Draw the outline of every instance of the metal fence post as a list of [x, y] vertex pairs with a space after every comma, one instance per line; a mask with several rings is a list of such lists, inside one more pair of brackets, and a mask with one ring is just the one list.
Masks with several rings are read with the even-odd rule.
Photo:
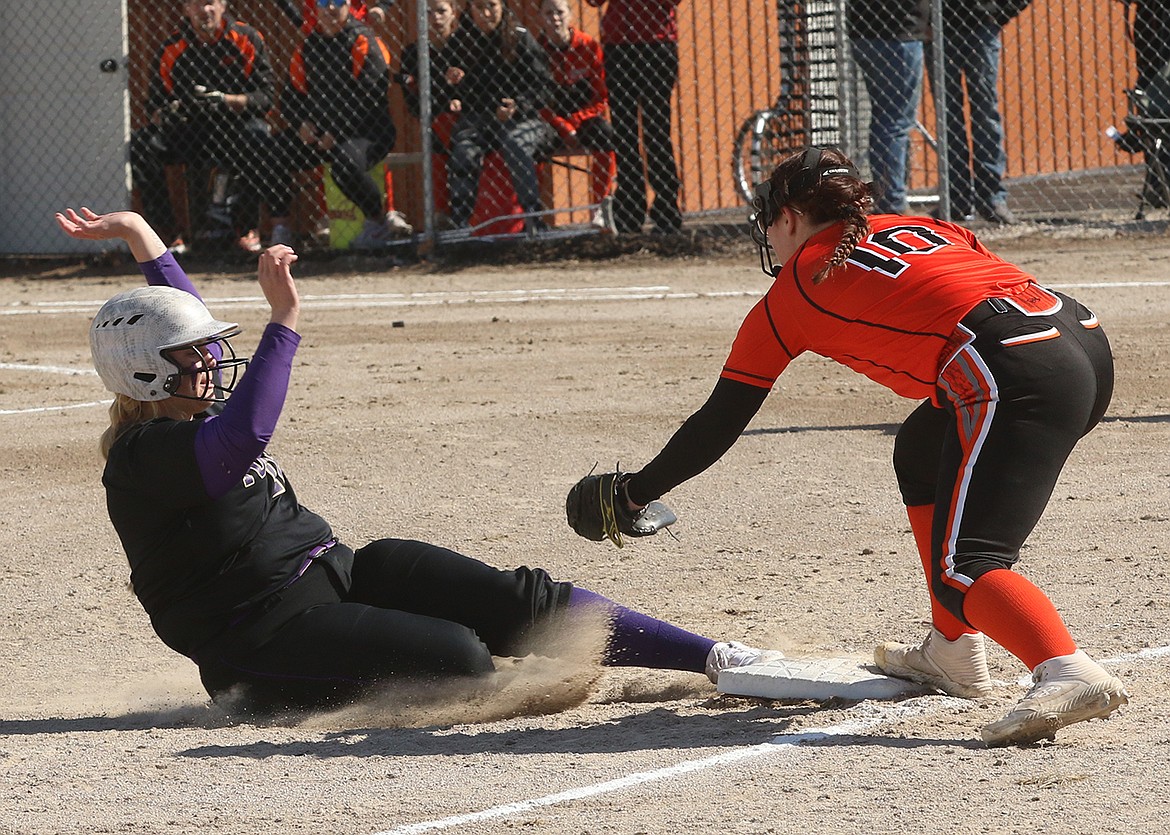
[[931, 0], [932, 42], [932, 53], [934, 72], [934, 78], [931, 87], [935, 107], [936, 139], [936, 161], [937, 167], [939, 200], [937, 212], [940, 218], [951, 220], [949, 177], [947, 113], [948, 106], [945, 76], [946, 69], [946, 51], [944, 26], [942, 14], [943, 0]]

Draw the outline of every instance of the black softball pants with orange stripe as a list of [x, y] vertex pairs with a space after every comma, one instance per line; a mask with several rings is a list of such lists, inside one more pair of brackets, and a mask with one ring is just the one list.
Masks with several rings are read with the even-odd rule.
[[1092, 312], [1070, 297], [1054, 294], [1062, 303], [1056, 313], [1029, 315], [1000, 300], [984, 301], [970, 312], [959, 326], [964, 343], [940, 374], [937, 398], [941, 408], [926, 400], [902, 424], [895, 441], [894, 468], [906, 506], [934, 505], [931, 585], [936, 598], [965, 624], [962, 611], [965, 592], [977, 578], [989, 571], [1012, 566], [1047, 505], [1064, 464], [1078, 441], [1100, 421], [1113, 395], [1113, 362], [1107, 338]]

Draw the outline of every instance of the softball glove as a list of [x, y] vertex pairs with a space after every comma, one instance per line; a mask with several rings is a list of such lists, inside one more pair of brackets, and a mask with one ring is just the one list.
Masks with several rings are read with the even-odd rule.
[[653, 501], [637, 512], [627, 510], [625, 494], [622, 486], [630, 474], [618, 472], [587, 475], [571, 488], [566, 499], [566, 511], [568, 523], [580, 536], [595, 541], [610, 540], [619, 548], [623, 547], [622, 535], [633, 537], [643, 537], [652, 535], [677, 521], [676, 514], [662, 501]]

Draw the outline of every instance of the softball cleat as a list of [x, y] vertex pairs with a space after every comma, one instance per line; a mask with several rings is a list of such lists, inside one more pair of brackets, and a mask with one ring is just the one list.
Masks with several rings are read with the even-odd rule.
[[1073, 654], [1050, 659], [1038, 665], [1033, 673], [1034, 684], [1022, 700], [1003, 718], [982, 728], [982, 738], [989, 747], [1030, 744], [1045, 739], [1054, 740], [1056, 731], [1070, 724], [1096, 718], [1106, 718], [1130, 700], [1122, 682], [1108, 673], [1079, 649]]
[[983, 633], [965, 634], [950, 642], [934, 627], [919, 646], [890, 642], [875, 647], [874, 664], [885, 674], [929, 686], [949, 695], [973, 699], [987, 696], [993, 691], [987, 664]]
[[738, 642], [718, 642], [710, 649], [706, 661], [705, 670], [707, 677], [717, 685], [720, 671], [757, 664], [772, 659], [783, 657], [783, 653], [777, 650], [760, 650]]

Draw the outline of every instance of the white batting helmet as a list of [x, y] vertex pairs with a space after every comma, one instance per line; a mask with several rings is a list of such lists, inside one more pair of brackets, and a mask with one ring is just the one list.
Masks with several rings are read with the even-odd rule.
[[[239, 324], [216, 321], [201, 301], [190, 293], [168, 286], [146, 286], [115, 295], [102, 306], [90, 326], [90, 343], [94, 366], [107, 389], [143, 401], [159, 401], [171, 396], [177, 387], [182, 370], [165, 355], [168, 350], [220, 341], [230, 353], [230, 346], [226, 340], [240, 332]], [[237, 366], [247, 361], [234, 361], [234, 354], [219, 366]]]

